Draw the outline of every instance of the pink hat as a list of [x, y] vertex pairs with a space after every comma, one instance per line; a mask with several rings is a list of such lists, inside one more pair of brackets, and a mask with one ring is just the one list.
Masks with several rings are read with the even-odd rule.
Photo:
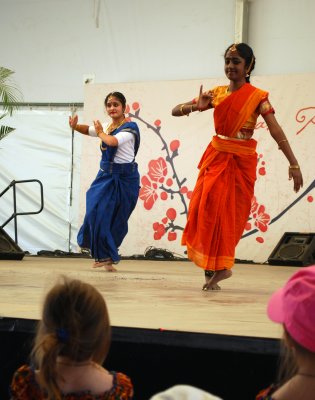
[[284, 324], [287, 331], [296, 342], [312, 352], [315, 352], [315, 265], [302, 268], [292, 275], [284, 287], [276, 291], [270, 298], [267, 309], [267, 314], [272, 321]]

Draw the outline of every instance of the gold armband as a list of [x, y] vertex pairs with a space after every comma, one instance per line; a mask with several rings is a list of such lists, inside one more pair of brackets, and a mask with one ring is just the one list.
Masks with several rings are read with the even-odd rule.
[[284, 140], [280, 140], [278, 143], [278, 149], [281, 150], [281, 148], [280, 144], [284, 142], [288, 142], [288, 140], [286, 139], [282, 139]]
[[292, 169], [300, 169], [300, 167], [297, 163], [296, 165], [291, 165], [289, 166], [289, 170]]

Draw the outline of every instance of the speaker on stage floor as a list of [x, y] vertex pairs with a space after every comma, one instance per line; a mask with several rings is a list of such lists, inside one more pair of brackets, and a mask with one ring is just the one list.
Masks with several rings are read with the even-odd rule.
[[0, 260], [22, 260], [25, 254], [22, 249], [18, 246], [4, 230], [4, 229], [0, 227]]
[[277, 245], [271, 254], [268, 259], [268, 263], [271, 265], [298, 266], [306, 266], [310, 265], [315, 264], [315, 233], [308, 233], [286, 232], [282, 237]]

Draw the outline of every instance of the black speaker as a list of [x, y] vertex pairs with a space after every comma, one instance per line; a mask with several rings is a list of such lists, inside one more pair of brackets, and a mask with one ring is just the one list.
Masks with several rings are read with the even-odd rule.
[[315, 264], [315, 233], [308, 233], [286, 232], [282, 237], [277, 245], [271, 254], [268, 259], [268, 263], [271, 265], [298, 266], [305, 266]]
[[22, 249], [18, 246], [4, 230], [0, 226], [0, 260], [22, 260], [25, 254]]

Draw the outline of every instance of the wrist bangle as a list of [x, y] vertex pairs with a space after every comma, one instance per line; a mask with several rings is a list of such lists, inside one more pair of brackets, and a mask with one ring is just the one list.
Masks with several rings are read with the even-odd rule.
[[193, 110], [193, 105], [192, 103], [191, 108], [190, 112], [186, 113], [184, 113], [183, 108], [184, 108], [186, 104], [182, 104], [180, 107], [180, 111], [182, 116], [189, 116], [189, 115]]
[[282, 139], [284, 140], [280, 140], [278, 143], [278, 149], [281, 150], [281, 148], [280, 144], [284, 142], [288, 142], [288, 140], [286, 139]]
[[102, 131], [98, 133], [97, 134], [98, 138], [100, 134], [105, 133]]
[[289, 165], [289, 169], [300, 169], [300, 167], [297, 163], [296, 165]]

